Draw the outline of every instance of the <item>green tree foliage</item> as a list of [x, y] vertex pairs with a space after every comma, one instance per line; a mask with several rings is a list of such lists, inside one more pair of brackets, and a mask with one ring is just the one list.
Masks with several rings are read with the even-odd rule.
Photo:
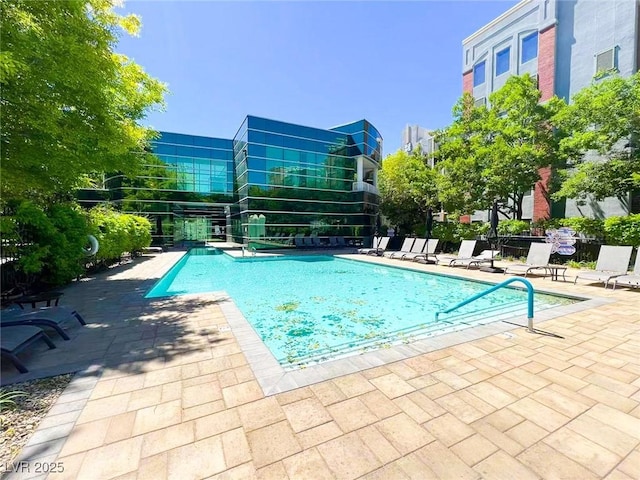
[[145, 73], [141, 67], [126, 57], [113, 51], [121, 32], [136, 34], [140, 26], [139, 18], [132, 15], [124, 17], [113, 12], [114, 0], [84, 0], [48, 1], [6, 0], [0, 3], [1, 29], [0, 77], [2, 116], [1, 149], [1, 183], [3, 199], [28, 196], [45, 200], [53, 196], [66, 197], [81, 183], [84, 176], [96, 172], [111, 171], [134, 172], [140, 164], [143, 150], [153, 135], [152, 131], [137, 124], [152, 109], [162, 106], [165, 86]]
[[425, 221], [428, 207], [435, 207], [437, 203], [435, 173], [427, 163], [427, 158], [420, 151], [409, 154], [403, 151], [399, 151], [386, 157], [383, 161], [378, 180], [378, 184], [382, 200], [380, 207], [383, 214], [395, 225], [399, 225], [406, 229]]
[[552, 196], [556, 199], [573, 198], [583, 205], [588, 196], [593, 196], [597, 201], [609, 196], [626, 197], [629, 191], [640, 187], [640, 71], [625, 79], [613, 74], [603, 79], [596, 78], [593, 83], [576, 94], [568, 107], [558, 113], [555, 123], [562, 129], [570, 134], [561, 140], [560, 145], [563, 153], [569, 160], [567, 168], [560, 171], [561, 188]]
[[510, 77], [502, 88], [490, 95], [491, 108], [474, 105], [472, 96], [466, 92], [454, 108], [454, 123], [437, 135], [439, 149], [437, 153], [441, 175], [438, 179], [439, 193], [447, 211], [460, 214], [489, 208], [495, 199], [500, 199], [511, 212], [513, 218], [521, 219], [523, 198], [540, 178], [538, 169], [554, 165], [558, 160], [558, 136], [552, 127], [551, 121], [566, 105], [556, 97], [543, 104], [538, 103], [541, 95], [532, 76], [526, 75]]

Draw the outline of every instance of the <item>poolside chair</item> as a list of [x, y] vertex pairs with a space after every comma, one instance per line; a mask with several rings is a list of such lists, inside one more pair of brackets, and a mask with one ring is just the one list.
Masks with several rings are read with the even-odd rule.
[[305, 246], [304, 243], [303, 239], [304, 235], [302, 234], [296, 234], [294, 238], [294, 244], [296, 248], [302, 248]]
[[21, 373], [28, 373], [28, 370], [22, 362], [18, 359], [17, 354], [25, 349], [35, 342], [41, 339], [48, 345], [49, 349], [55, 349], [55, 345], [42, 329], [35, 326], [24, 325], [18, 326], [2, 326], [0, 333], [0, 354], [8, 358]]
[[613, 278], [613, 289], [620, 285], [628, 286], [632, 288], [636, 288], [640, 287], [640, 247], [636, 254], [636, 259], [633, 270], [632, 274], [625, 275]]
[[339, 246], [337, 237], [333, 236], [329, 237], [329, 247], [333, 248], [337, 248]]
[[458, 266], [464, 266], [468, 269], [472, 266], [478, 267], [482, 264], [486, 263], [489, 264], [493, 261], [494, 257], [500, 251], [496, 250], [484, 250], [478, 255], [472, 257], [466, 258], [459, 258], [455, 259], [450, 262], [449, 266], [453, 267]]
[[424, 250], [427, 243], [427, 239], [417, 238], [408, 252], [404, 252], [399, 258], [403, 260], [407, 259], [407, 256], [410, 256], [423, 253], [423, 249]]
[[306, 236], [302, 238], [303, 246], [303, 247], [307, 248], [309, 247], [313, 247], [314, 245], [312, 237], [306, 237]]
[[416, 238], [405, 238], [401, 247], [399, 251], [394, 251], [384, 252], [382, 256], [389, 258], [401, 258], [403, 254], [410, 253]]
[[473, 254], [476, 244], [476, 240], [462, 240], [457, 256], [447, 255], [435, 255], [435, 260], [438, 265], [443, 264], [447, 264], [448, 266], [452, 266], [454, 262], [459, 260], [472, 258]]
[[347, 245], [343, 236], [338, 236], [336, 240], [337, 240], [338, 247], [342, 248], [347, 247]]
[[317, 248], [321, 248], [323, 247], [320, 237], [314, 236], [310, 236], [311, 239], [313, 247]]
[[599, 252], [595, 270], [591, 271], [578, 272], [573, 283], [575, 284], [579, 278], [587, 280], [596, 283], [602, 282], [606, 288], [610, 280], [614, 278], [626, 275], [628, 268], [633, 248], [632, 246], [618, 246], [602, 245]]
[[430, 240], [423, 239], [423, 244], [422, 248], [419, 252], [415, 244], [412, 252], [404, 255], [401, 259], [404, 260], [411, 260], [416, 261], [422, 259], [426, 261], [429, 259], [429, 256], [433, 256], [437, 247], [440, 239], [428, 239]]
[[359, 249], [362, 250], [366, 250], [366, 252], [359, 252], [361, 253], [365, 253], [368, 255], [375, 255], [379, 256], [383, 255], [387, 248], [388, 244], [390, 240], [390, 237], [382, 237], [382, 238], [379, 243], [377, 248], [365, 249]]
[[31, 325], [42, 327], [48, 327], [53, 329], [65, 340], [70, 340], [70, 338], [61, 326], [70, 321], [77, 320], [82, 326], [87, 325], [82, 316], [77, 311], [61, 306], [56, 307], [45, 307], [28, 311], [11, 308], [1, 310], [0, 323], [1, 326], [8, 326]]
[[533, 270], [544, 269], [544, 277], [546, 275], [553, 244], [549, 243], [531, 243], [526, 260], [524, 264], [513, 264], [505, 268], [504, 273], [522, 274], [523, 272], [525, 277]]
[[381, 238], [382, 237], [374, 236], [372, 239], [372, 246], [370, 247], [359, 248], [356, 253], [360, 253], [365, 254], [371, 249], [375, 249], [379, 245]]

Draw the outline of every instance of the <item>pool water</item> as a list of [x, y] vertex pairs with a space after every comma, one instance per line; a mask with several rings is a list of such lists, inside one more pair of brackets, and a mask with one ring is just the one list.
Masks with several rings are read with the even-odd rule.
[[[526, 314], [527, 291], [510, 288], [503, 288], [435, 321], [435, 313], [452, 306], [490, 287], [488, 283], [479, 282], [326, 256], [294, 256], [233, 259], [217, 249], [191, 249], [147, 294], [147, 298], [218, 291], [226, 291], [278, 361], [285, 367], [329, 359], [349, 352], [362, 351], [496, 321], [502, 318]], [[573, 303], [576, 299], [535, 293], [535, 311]]]

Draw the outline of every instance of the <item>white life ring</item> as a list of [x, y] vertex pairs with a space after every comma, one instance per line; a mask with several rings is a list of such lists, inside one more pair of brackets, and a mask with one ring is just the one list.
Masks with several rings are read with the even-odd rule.
[[99, 248], [99, 244], [97, 239], [92, 235], [88, 235], [88, 241], [90, 245], [84, 249], [86, 255], [89, 256], [94, 255], [98, 252]]

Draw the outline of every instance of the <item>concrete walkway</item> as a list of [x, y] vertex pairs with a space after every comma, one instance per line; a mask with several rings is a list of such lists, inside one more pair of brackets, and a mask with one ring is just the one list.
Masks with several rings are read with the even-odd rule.
[[[67, 288], [62, 304], [73, 306], [91, 323], [86, 327], [72, 326], [70, 343], [56, 338], [57, 350], [39, 350], [24, 360], [35, 376], [81, 370], [38, 428], [16, 462], [23, 472], [7, 478], [46, 478], [45, 468], [52, 472], [48, 478], [108, 479], [273, 478], [309, 479], [502, 478], [635, 479], [640, 471], [640, 292], [533, 278], [535, 288], [605, 299], [593, 307], [539, 323], [535, 326], [556, 336], [531, 334], [519, 327], [479, 338], [342, 375], [336, 370], [329, 379], [267, 397], [248, 359], [252, 352], [239, 344], [226, 315], [229, 300], [214, 294], [145, 300], [142, 295], [182, 254], [173, 252], [143, 258]], [[503, 277], [486, 273], [431, 266], [418, 267], [428, 271], [454, 273], [495, 282]], [[30, 378], [2, 365], [3, 382]], [[368, 258], [372, 261], [402, 266], [401, 261]]]

